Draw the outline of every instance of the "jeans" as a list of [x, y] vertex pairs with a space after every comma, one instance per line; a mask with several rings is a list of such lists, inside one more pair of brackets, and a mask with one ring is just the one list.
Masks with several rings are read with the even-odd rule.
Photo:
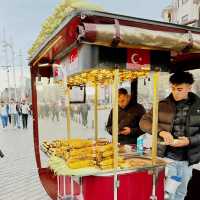
[[20, 115], [18, 114], [16, 114], [16, 127], [19, 128], [20, 128]]
[[1, 115], [2, 124], [3, 128], [7, 127], [8, 121], [8, 116], [5, 115]]
[[11, 114], [11, 123], [13, 128], [15, 128], [17, 125], [17, 114]]
[[185, 196], [187, 192], [187, 186], [190, 179], [192, 175], [192, 167], [188, 166], [188, 162], [186, 161], [175, 161], [166, 165], [166, 177], [169, 178], [172, 176], [180, 176], [182, 178], [181, 183], [178, 187], [175, 193], [173, 194], [169, 194], [169, 200], [184, 200]]

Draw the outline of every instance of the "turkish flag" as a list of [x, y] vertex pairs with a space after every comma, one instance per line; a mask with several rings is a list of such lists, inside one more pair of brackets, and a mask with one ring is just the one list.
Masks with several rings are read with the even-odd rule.
[[78, 57], [78, 50], [79, 49], [75, 48], [71, 50], [73, 51], [70, 52], [70, 63], [72, 63], [76, 61]]
[[57, 64], [53, 64], [53, 76], [55, 81], [59, 81], [64, 80], [64, 75], [63, 71], [62, 66]]
[[58, 68], [55, 68], [54, 73], [54, 77], [58, 77], [59, 72], [58, 74]]
[[150, 52], [149, 50], [139, 49], [127, 49], [127, 64], [126, 68], [130, 70], [141, 70], [148, 69], [150, 66]]

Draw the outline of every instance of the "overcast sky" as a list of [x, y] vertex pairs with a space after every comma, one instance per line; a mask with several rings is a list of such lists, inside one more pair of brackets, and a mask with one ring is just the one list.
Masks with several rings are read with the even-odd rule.
[[[60, 0], [0, 0], [0, 41], [2, 44], [3, 33], [3, 29], [5, 29], [6, 37], [7, 41], [11, 42], [13, 39], [14, 48], [16, 55], [16, 65], [19, 65], [19, 58], [18, 54], [20, 49], [22, 50], [23, 58], [23, 62], [25, 66], [27, 63], [27, 51], [31, 46], [33, 42], [36, 38], [40, 30], [40, 26], [45, 19], [51, 14], [53, 10]], [[107, 11], [137, 17], [158, 20], [162, 20], [161, 15], [162, 9], [171, 3], [171, 0], [87, 0], [91, 2], [97, 3], [103, 7]], [[0, 78], [1, 82], [0, 87], [4, 86], [1, 81], [6, 82], [6, 77], [4, 71], [0, 70]], [[2, 52], [2, 48], [1, 47], [0, 56], [0, 66], [5, 62], [5, 58]]]

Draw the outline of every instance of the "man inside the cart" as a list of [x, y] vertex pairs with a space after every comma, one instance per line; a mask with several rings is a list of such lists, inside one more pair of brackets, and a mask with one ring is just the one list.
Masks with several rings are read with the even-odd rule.
[[[140, 104], [131, 102], [131, 96], [130, 96], [125, 88], [120, 88], [118, 91], [118, 105], [119, 103], [118, 120], [119, 126], [118, 141], [122, 144], [136, 144], [137, 140], [137, 137], [144, 133], [139, 129], [139, 122], [145, 111], [144, 107]], [[112, 134], [112, 109], [111, 111], [108, 120], [106, 128], [109, 133]]]
[[[159, 102], [158, 127], [158, 141], [163, 140], [162, 144], [158, 142], [158, 156], [166, 157], [169, 162], [166, 167], [166, 174], [165, 197], [171, 200], [184, 200], [187, 190], [187, 186], [188, 182], [191, 177], [192, 173], [192, 165], [200, 161], [200, 98], [195, 94], [191, 92], [192, 85], [194, 81], [192, 73], [179, 71], [170, 76], [170, 80], [171, 87], [171, 94], [165, 99]], [[152, 110], [143, 116], [140, 122], [140, 128], [146, 132], [151, 133], [152, 123]], [[171, 187], [174, 181], [175, 185]]]

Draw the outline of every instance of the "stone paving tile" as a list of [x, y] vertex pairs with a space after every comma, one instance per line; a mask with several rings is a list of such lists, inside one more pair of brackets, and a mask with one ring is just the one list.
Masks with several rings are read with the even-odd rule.
[[50, 200], [50, 198], [45, 191], [42, 186], [39, 180], [36, 167], [33, 148], [32, 130], [30, 129], [25, 131], [16, 129], [10, 129], [4, 130], [0, 129], [0, 147], [6, 156], [2, 159], [0, 159], [0, 200]]

